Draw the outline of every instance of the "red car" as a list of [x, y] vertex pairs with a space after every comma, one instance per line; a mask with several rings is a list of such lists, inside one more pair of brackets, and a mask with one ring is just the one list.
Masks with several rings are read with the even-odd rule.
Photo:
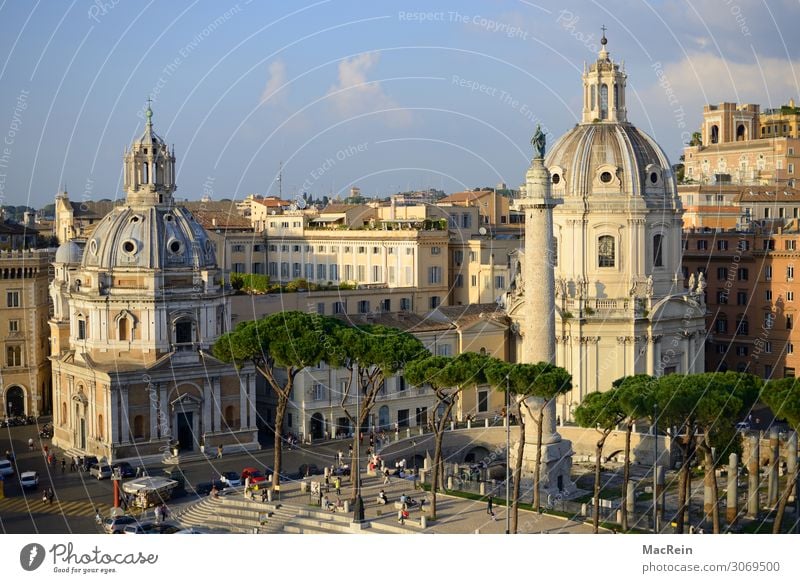
[[249, 478], [249, 484], [255, 484], [265, 482], [266, 478], [263, 473], [259, 470], [255, 468], [251, 467], [247, 467], [242, 470], [241, 477], [241, 481], [244, 485], [246, 479]]

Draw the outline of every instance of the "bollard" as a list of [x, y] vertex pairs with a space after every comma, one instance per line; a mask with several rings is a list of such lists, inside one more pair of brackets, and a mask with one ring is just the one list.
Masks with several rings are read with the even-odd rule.
[[726, 518], [730, 528], [735, 525], [738, 515], [738, 455], [732, 452], [729, 457], [727, 484], [727, 495]]
[[621, 510], [617, 510], [616, 513], [616, 522], [619, 524], [621, 524], [622, 520], [622, 512]]
[[421, 425], [419, 425], [418, 432], [420, 436], [424, 434], [424, 427]]
[[273, 490], [271, 487], [267, 489], [267, 501], [271, 503], [273, 500]]
[[750, 434], [749, 440], [750, 442], [750, 453], [747, 465], [748, 473], [747, 517], [751, 518], [755, 518], [758, 513], [760, 505], [759, 494], [759, 469], [760, 447], [760, 438], [758, 434]]
[[588, 506], [586, 503], [582, 503], [581, 505], [581, 509], [580, 514], [583, 516], [588, 516]]
[[481, 496], [485, 496], [486, 493], [485, 482], [481, 481], [479, 485], [479, 492]]
[[456, 422], [452, 421], [450, 423], [450, 429], [452, 432], [455, 428], [455, 423]]
[[471, 419], [468, 419], [467, 422], [467, 429], [471, 429], [472, 428], [471, 423], [472, 423]]
[[350, 504], [349, 500], [345, 500], [343, 503], [344, 509], [344, 513], [346, 514], [350, 512]]
[[406, 430], [406, 437], [409, 438], [411, 437], [411, 429], [409, 426]]
[[483, 421], [485, 421], [484, 425], [488, 430], [489, 426], [489, 419], [487, 418]]
[[[503, 427], [506, 427], [508, 423], [508, 418], [504, 416], [503, 419]], [[488, 418], [487, 420], [487, 425], [488, 423]]]
[[447, 486], [448, 490], [453, 490], [453, 478], [452, 476], [448, 476], [447, 482]]
[[768, 507], [775, 508], [778, 501], [778, 489], [779, 491], [778, 478], [779, 455], [780, 443], [777, 427], [771, 427], [769, 442], [770, 450], [770, 462], [768, 478]]
[[422, 469], [420, 470], [419, 471], [419, 478], [421, 483], [424, 484], [426, 483], [426, 477], [427, 471], [428, 470]]
[[427, 527], [427, 516], [423, 514], [420, 518], [420, 525], [422, 529], [428, 528]]

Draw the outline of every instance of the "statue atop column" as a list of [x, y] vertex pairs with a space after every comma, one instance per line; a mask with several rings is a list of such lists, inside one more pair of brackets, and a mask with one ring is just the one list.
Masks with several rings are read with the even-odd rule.
[[535, 133], [531, 140], [534, 152], [534, 159], [543, 159], [545, 155], [546, 139], [545, 134], [543, 133], [539, 124], [537, 124], [536, 132]]

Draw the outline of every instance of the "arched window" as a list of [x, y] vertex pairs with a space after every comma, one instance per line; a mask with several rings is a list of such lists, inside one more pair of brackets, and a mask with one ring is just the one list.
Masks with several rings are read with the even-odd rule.
[[99, 440], [103, 440], [104, 438], [104, 418], [102, 414], [99, 414], [97, 418], [98, 427], [97, 432], [97, 436]]
[[615, 82], [614, 87], [614, 96], [613, 100], [614, 106], [615, 109], [619, 109], [619, 84]]
[[61, 413], [60, 424], [64, 425], [67, 424], [67, 404], [64, 402], [62, 402], [61, 407]]
[[137, 415], [134, 417], [133, 428], [133, 435], [134, 439], [142, 439], [145, 437], [144, 430], [144, 417], [141, 415]]
[[182, 318], [175, 321], [174, 328], [174, 338], [176, 344], [190, 345], [193, 341], [193, 322], [188, 318]]
[[600, 87], [600, 95], [599, 99], [600, 111], [600, 119], [608, 119], [608, 88], [607, 84], [602, 84]]
[[233, 428], [235, 423], [234, 414], [234, 406], [227, 406], [224, 411], [225, 422], [229, 429]]
[[615, 267], [615, 244], [614, 237], [609, 235], [605, 235], [598, 238], [598, 267]]
[[146, 184], [149, 183], [149, 166], [147, 162], [143, 162], [142, 167], [142, 183]]
[[590, 90], [590, 95], [591, 107], [590, 109], [594, 110], [596, 106], [596, 87], [595, 85], [591, 85]]
[[653, 238], [653, 267], [663, 267], [663, 235], [659, 234], [655, 234]]
[[711, 136], [710, 140], [712, 144], [715, 144], [719, 142], [719, 127], [716, 125], [712, 125], [711, 130]]
[[749, 335], [749, 323], [747, 317], [743, 315], [739, 315], [737, 318], [737, 329], [736, 333], [739, 335]]
[[736, 135], [736, 141], [742, 141], [746, 139], [746, 128], [744, 124], [740, 124], [737, 126]]

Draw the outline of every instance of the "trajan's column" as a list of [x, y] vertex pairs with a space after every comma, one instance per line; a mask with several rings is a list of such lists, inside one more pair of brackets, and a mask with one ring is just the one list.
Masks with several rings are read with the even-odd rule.
[[[553, 208], [562, 201], [551, 197], [551, 176], [544, 164], [545, 148], [545, 137], [539, 126], [531, 142], [534, 150], [532, 163], [527, 172], [525, 192], [517, 201], [516, 207], [525, 214], [525, 236], [524, 257], [521, 262], [517, 287], [511, 292], [524, 297], [523, 316], [520, 328], [522, 339], [521, 363], [547, 362], [555, 364], [555, 288], [553, 258]], [[544, 409], [542, 439], [542, 465], [540, 473], [540, 486], [543, 494], [554, 496], [564, 496], [576, 491], [570, 479], [572, 449], [571, 442], [561, 438], [556, 429], [556, 404], [554, 400]], [[529, 429], [526, 433], [526, 444], [523, 463], [523, 474], [532, 475], [535, 470], [537, 431]], [[525, 420], [529, 428], [535, 428], [538, 419], [534, 418], [542, 402], [530, 398], [530, 417]]]

